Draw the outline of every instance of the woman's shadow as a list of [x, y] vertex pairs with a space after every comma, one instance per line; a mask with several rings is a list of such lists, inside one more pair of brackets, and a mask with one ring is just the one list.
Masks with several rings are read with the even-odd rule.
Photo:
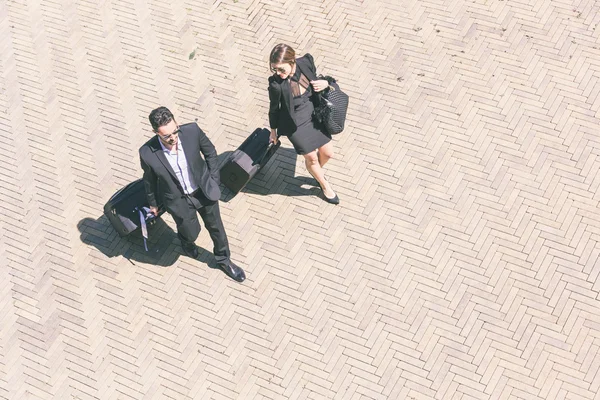
[[[249, 193], [267, 196], [273, 194], [279, 194], [287, 196], [313, 196], [320, 192], [317, 181], [313, 177], [295, 176], [297, 153], [293, 148], [285, 148], [281, 146], [261, 170], [243, 187], [239, 193]], [[225, 184], [221, 184], [222, 192], [221, 201], [228, 202], [235, 197], [238, 193], [232, 192]], [[219, 155], [219, 164], [222, 168], [231, 157], [234, 151], [227, 151]]]
[[[181, 247], [176, 232], [160, 218], [156, 219], [152, 225], [148, 226], [148, 239], [145, 244], [141, 233], [139, 229], [124, 237], [120, 237], [111, 225], [106, 216], [102, 215], [97, 218], [85, 217], [77, 225], [80, 235], [80, 240], [84, 243], [94, 247], [106, 256], [110, 258], [121, 256], [134, 265], [141, 263], [165, 267], [173, 265], [182, 253]], [[199, 246], [200, 255], [197, 259], [212, 268], [217, 268], [212, 253]]]

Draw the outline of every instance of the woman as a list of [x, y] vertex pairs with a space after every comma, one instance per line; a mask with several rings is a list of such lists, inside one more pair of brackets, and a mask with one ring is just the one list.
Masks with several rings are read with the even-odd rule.
[[289, 45], [279, 44], [272, 49], [270, 56], [270, 68], [274, 74], [269, 79], [269, 96], [270, 100], [269, 119], [271, 130], [270, 140], [276, 144], [279, 135], [288, 137], [298, 154], [304, 157], [307, 170], [316, 179], [320, 186], [326, 201], [332, 204], [339, 204], [339, 199], [324, 175], [323, 167], [333, 155], [333, 149], [330, 135], [324, 132], [312, 119], [314, 107], [311, 100], [314, 93], [319, 92], [327, 88], [329, 84], [327, 80], [318, 80], [313, 57], [309, 54], [296, 59], [295, 52]]

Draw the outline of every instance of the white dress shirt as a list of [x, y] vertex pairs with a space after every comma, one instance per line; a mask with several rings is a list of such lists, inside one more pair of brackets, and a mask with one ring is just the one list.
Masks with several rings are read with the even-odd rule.
[[170, 150], [166, 148], [159, 138], [159, 142], [162, 148], [166, 158], [175, 173], [177, 178], [181, 184], [186, 194], [190, 194], [197, 190], [198, 186], [193, 183], [191, 179], [192, 174], [188, 165], [184, 150], [179, 140], [177, 144]]

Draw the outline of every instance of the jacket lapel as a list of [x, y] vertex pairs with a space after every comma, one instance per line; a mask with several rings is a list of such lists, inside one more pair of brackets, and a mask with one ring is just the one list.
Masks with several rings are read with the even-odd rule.
[[317, 78], [316, 76], [307, 64], [308, 64], [308, 61], [306, 57], [302, 57], [302, 58], [298, 60], [297, 65], [300, 69], [303, 74], [310, 80], [316, 80]]
[[282, 96], [284, 100], [286, 107], [294, 121], [295, 123], [295, 113], [293, 107], [293, 98], [292, 94], [289, 80], [285, 80], [281, 86], [282, 88]]
[[155, 136], [154, 140], [151, 141], [150, 145], [154, 153], [163, 165], [172, 176], [177, 183], [178, 181], [174, 171], [165, 156], [161, 145], [157, 136]]
[[179, 126], [181, 131], [179, 137], [179, 143], [180, 149], [184, 149], [185, 156], [188, 166], [188, 170], [191, 172], [193, 181], [197, 183], [198, 181], [196, 174], [196, 168], [193, 168], [194, 162], [194, 157], [199, 156], [196, 151], [193, 150], [192, 141], [188, 135], [187, 124]]

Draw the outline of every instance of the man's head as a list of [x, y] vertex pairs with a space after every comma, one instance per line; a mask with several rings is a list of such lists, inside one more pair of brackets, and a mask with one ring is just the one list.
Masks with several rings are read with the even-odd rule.
[[176, 122], [173, 115], [167, 107], [159, 107], [151, 111], [149, 117], [149, 121], [153, 130], [164, 144], [172, 146], [176, 144], [178, 139], [178, 135], [180, 132], [179, 127]]

